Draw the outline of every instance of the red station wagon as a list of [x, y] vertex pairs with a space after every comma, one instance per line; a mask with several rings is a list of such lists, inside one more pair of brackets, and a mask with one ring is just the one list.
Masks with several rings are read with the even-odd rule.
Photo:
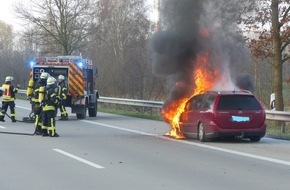
[[212, 91], [194, 96], [187, 102], [186, 107], [180, 118], [180, 124], [181, 132], [187, 137], [197, 138], [201, 141], [207, 141], [219, 137], [231, 137], [248, 138], [252, 141], [260, 141], [261, 138], [265, 136], [266, 128], [265, 117], [266, 119], [265, 111], [263, 107], [253, 94], [247, 91]]

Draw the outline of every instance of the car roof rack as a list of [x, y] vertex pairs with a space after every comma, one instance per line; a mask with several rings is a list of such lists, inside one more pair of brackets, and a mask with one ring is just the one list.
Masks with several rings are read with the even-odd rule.
[[252, 94], [252, 92], [248, 90], [238, 90], [246, 93]]
[[230, 93], [243, 92], [248, 94], [252, 94], [252, 92], [248, 90], [242, 90], [238, 89], [240, 90], [236, 90], [230, 91], [232, 90], [227, 90], [213, 91], [214, 90], [206, 91], [205, 91], [200, 94], [207, 93], [219, 94], [226, 93]]

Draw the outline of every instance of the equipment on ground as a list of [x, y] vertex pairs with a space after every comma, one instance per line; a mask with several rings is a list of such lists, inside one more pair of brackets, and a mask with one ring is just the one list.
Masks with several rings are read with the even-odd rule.
[[[4, 131], [0, 131], [0, 134], [9, 134], [12, 135], [10, 134], [15, 135], [21, 135], [34, 136], [36, 134], [36, 130], [35, 129], [34, 133], [28, 133], [14, 132]], [[21, 121], [19, 120], [15, 120], [18, 122], [27, 122], [25, 120]], [[11, 120], [11, 116], [6, 113], [6, 116], [10, 118]]]
[[5, 134], [16, 135], [22, 135], [33, 136], [36, 134], [34, 133], [30, 134], [32, 133], [26, 133], [14, 132], [4, 131], [0, 131], [1, 134]]

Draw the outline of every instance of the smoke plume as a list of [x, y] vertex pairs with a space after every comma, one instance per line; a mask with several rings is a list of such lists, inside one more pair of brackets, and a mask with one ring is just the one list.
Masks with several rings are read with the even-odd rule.
[[155, 74], [160, 75], [170, 75], [175, 74], [184, 70], [187, 66], [187, 61], [193, 58], [196, 53], [198, 44], [199, 32], [198, 22], [203, 11], [202, 0], [190, 1], [192, 0], [184, 0], [178, 1], [170, 0], [166, 0], [162, 10], [162, 18], [164, 18], [162, 21], [166, 22], [168, 25], [165, 30], [158, 32], [154, 35], [152, 41], [153, 53], [153, 70]]
[[[167, 102], [180, 97], [186, 97], [195, 87], [195, 83], [190, 83], [195, 63], [194, 60], [198, 54], [208, 52], [211, 65], [210, 71], [218, 68], [227, 78], [229, 84], [233, 81], [241, 83], [246, 77], [237, 77], [241, 72], [240, 67], [249, 62], [249, 58], [248, 53], [243, 43], [237, 43], [238, 40], [242, 40], [239, 33], [239, 29], [233, 20], [230, 24], [228, 17], [225, 17], [220, 10], [218, 10], [217, 5], [221, 5], [228, 0], [216, 0], [213, 2], [209, 0], [162, 0], [163, 4], [161, 7], [161, 21], [162, 27], [160, 31], [155, 33], [152, 38], [151, 45], [153, 52], [153, 72], [159, 76], [164, 76], [168, 78], [171, 94]], [[237, 86], [233, 84], [218, 90], [233, 90]], [[251, 81], [247, 79], [248, 83], [247, 86], [251, 86]]]

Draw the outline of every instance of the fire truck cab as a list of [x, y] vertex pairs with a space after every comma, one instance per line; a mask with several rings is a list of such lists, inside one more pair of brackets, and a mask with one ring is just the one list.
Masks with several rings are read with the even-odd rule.
[[98, 91], [95, 88], [95, 80], [97, 73], [93, 66], [92, 61], [88, 59], [83, 59], [82, 56], [59, 56], [55, 57], [37, 57], [30, 63], [31, 69], [30, 78], [33, 79], [34, 83], [38, 80], [42, 72], [46, 72], [57, 79], [59, 75], [65, 75], [68, 92], [67, 98], [64, 104], [67, 107], [71, 107], [72, 113], [76, 113], [76, 117], [79, 119], [86, 119], [87, 109], [89, 117], [96, 117], [97, 113], [97, 100], [99, 97]]

